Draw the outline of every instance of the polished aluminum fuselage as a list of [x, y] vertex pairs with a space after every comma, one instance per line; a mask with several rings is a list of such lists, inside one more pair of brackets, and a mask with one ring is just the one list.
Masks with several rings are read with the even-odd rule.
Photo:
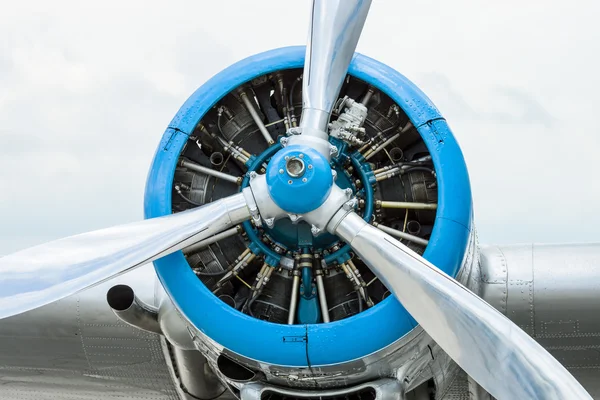
[[[0, 399], [86, 399], [118, 399], [124, 396], [134, 399], [185, 399], [191, 376], [182, 376], [176, 365], [182, 356], [198, 352], [175, 349], [161, 336], [141, 331], [119, 321], [107, 305], [105, 297], [108, 289], [119, 282], [130, 285], [142, 301], [158, 307], [164, 294], [150, 265], [42, 308], [0, 321]], [[473, 234], [458, 279], [511, 319], [553, 354], [585, 387], [594, 398], [600, 398], [600, 364], [597, 350], [600, 344], [600, 245], [520, 246], [485, 246], [479, 251]], [[269, 365], [237, 356], [195, 331], [195, 344], [207, 356], [209, 365], [224, 379], [217, 367], [217, 356], [225, 354], [261, 373], [248, 382], [228, 381], [233, 386], [242, 390], [251, 382], [244, 393], [259, 393], [261, 384], [286, 387], [300, 391], [310, 389], [324, 392], [376, 380], [391, 378], [400, 380], [402, 391], [408, 391], [432, 377], [438, 389], [438, 398], [457, 399], [460, 392], [467, 397], [468, 379], [421, 328], [417, 328], [397, 342], [365, 358], [342, 364], [303, 369]], [[485, 393], [470, 381], [472, 399], [484, 399]]]

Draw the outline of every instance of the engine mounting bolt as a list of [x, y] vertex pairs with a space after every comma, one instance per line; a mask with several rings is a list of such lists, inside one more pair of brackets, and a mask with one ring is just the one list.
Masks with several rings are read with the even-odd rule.
[[286, 147], [288, 143], [288, 138], [286, 137], [282, 137], [280, 141], [281, 145], [284, 147]]
[[344, 202], [343, 208], [345, 211], [349, 211], [355, 209], [358, 204], [358, 203], [357, 199], [352, 199], [345, 203]]
[[349, 198], [351, 197], [353, 193], [352, 189], [348, 188], [347, 187], [344, 191], [346, 196]]
[[254, 171], [252, 171], [249, 173], [249, 177], [251, 180], [256, 178], [257, 177], [257, 173]]
[[335, 156], [338, 152], [338, 148], [336, 146], [332, 145], [331, 147], [330, 145], [330, 155]]

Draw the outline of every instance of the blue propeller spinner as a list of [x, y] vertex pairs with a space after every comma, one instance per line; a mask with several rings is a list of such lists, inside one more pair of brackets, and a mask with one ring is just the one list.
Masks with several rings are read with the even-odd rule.
[[289, 213], [301, 214], [313, 211], [323, 204], [329, 195], [333, 184], [333, 171], [325, 157], [313, 149], [298, 145], [292, 145], [277, 152], [268, 165], [266, 177], [270, 196], [277, 205]]

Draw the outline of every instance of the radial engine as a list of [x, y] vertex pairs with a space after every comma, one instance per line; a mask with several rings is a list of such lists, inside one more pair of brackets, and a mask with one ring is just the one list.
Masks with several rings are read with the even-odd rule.
[[[406, 391], [432, 380], [422, 369], [434, 358], [439, 368], [450, 368], [451, 360], [435, 347], [381, 281], [376, 278], [357, 255], [342, 240], [295, 216], [275, 221], [248, 221], [156, 261], [155, 268], [170, 298], [181, 312], [196, 347], [233, 391], [249, 390], [248, 381], [269, 382], [273, 394], [278, 387], [329, 389], [359, 385], [367, 381], [399, 373], [408, 358], [421, 360], [402, 372]], [[329, 122], [332, 180], [356, 201], [355, 210], [364, 220], [402, 242], [452, 276], [460, 272], [466, 277], [477, 255], [473, 232], [470, 185], [462, 153], [444, 118], [426, 96], [404, 76], [377, 61], [358, 54], [354, 56]], [[289, 186], [288, 195], [273, 200], [301, 213], [304, 206], [323, 197], [317, 186], [306, 186], [313, 171], [319, 168], [319, 158], [306, 152], [278, 152], [297, 131], [302, 112], [302, 88], [305, 47], [289, 47], [266, 52], [238, 62], [209, 80], [188, 99], [167, 128], [155, 156], [146, 186], [145, 215], [149, 218], [185, 211], [233, 194], [247, 187], [254, 176], [266, 174], [269, 184]], [[355, 393], [376, 388], [359, 387]], [[446, 381], [438, 378], [438, 387]]]

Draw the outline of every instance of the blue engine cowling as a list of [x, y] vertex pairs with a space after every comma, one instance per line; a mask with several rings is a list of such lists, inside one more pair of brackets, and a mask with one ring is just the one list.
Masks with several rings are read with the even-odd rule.
[[[186, 319], [199, 330], [220, 345], [243, 357], [268, 364], [299, 367], [337, 364], [364, 357], [386, 347], [411, 331], [417, 323], [396, 299], [390, 296], [375, 306], [350, 318], [324, 324], [282, 325], [259, 320], [242, 313], [222, 302], [195, 276], [182, 252], [177, 252], [154, 262], [157, 274], [165, 289]], [[357, 54], [353, 59], [348, 72], [350, 76], [360, 79], [386, 94], [401, 107], [421, 136], [431, 155], [437, 176], [438, 194], [438, 207], [433, 228], [424, 256], [446, 273], [455, 276], [464, 260], [472, 227], [472, 205], [470, 184], [463, 155], [445, 120], [429, 99], [405, 77], [392, 69], [370, 58]], [[193, 94], [181, 108], [166, 130], [154, 158], [147, 181], [145, 199], [145, 218], [152, 218], [172, 213], [172, 186], [178, 159], [189, 137], [205, 114], [223, 97], [246, 82], [269, 73], [303, 67], [305, 47], [289, 47], [270, 51], [240, 61], [213, 77]]]

